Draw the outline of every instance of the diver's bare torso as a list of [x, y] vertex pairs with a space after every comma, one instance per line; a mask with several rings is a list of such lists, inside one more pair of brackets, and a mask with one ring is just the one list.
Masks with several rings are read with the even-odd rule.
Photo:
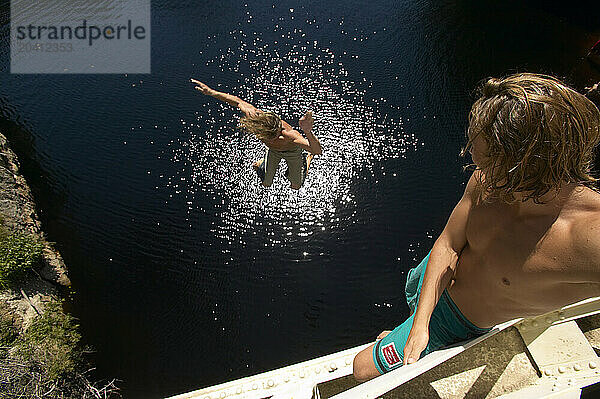
[[600, 296], [600, 284], [589, 281], [600, 282], [600, 271], [598, 260], [587, 248], [592, 245], [589, 238], [600, 233], [600, 194], [586, 188], [579, 187], [568, 192], [562, 206], [551, 203], [538, 208], [541, 212], [531, 212], [531, 208], [524, 214], [519, 215], [519, 205], [508, 205], [497, 202], [474, 205], [469, 215], [466, 229], [467, 243], [460, 255], [454, 278], [448, 289], [450, 295], [467, 318], [479, 327], [490, 327], [501, 322], [519, 317], [544, 313], [588, 297]]
[[270, 140], [261, 140], [265, 145], [271, 149], [279, 151], [289, 151], [295, 149], [299, 147], [294, 143], [295, 138], [300, 134], [292, 128], [288, 123], [282, 120], [282, 125], [283, 129], [281, 133], [277, 138]]

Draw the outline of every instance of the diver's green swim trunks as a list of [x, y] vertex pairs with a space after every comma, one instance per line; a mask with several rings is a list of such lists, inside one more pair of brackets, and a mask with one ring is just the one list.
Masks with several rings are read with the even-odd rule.
[[307, 173], [307, 167], [306, 156], [300, 147], [293, 150], [283, 151], [274, 150], [267, 147], [264, 160], [258, 169], [257, 173], [263, 184], [267, 187], [271, 185], [279, 164], [282, 158], [286, 161], [288, 168], [286, 174], [286, 176], [291, 183], [299, 188], [303, 184]]
[[[420, 294], [424, 276], [430, 253], [429, 253], [416, 268], [411, 269], [408, 274], [406, 285], [406, 300], [413, 313], [407, 320], [373, 346], [373, 357], [377, 370], [382, 374], [402, 365], [404, 347], [413, 324], [414, 314]], [[464, 317], [445, 289], [432, 313], [429, 328], [429, 342], [421, 357], [442, 347], [473, 338], [482, 335], [490, 330], [477, 327]]]

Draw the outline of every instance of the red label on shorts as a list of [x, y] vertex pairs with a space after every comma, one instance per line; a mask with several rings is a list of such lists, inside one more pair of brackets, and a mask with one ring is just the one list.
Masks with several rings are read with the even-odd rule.
[[385, 359], [387, 363], [391, 366], [392, 366], [400, 362], [401, 362], [401, 360], [395, 348], [395, 347], [394, 343], [391, 343], [387, 345], [382, 347], [382, 352]]

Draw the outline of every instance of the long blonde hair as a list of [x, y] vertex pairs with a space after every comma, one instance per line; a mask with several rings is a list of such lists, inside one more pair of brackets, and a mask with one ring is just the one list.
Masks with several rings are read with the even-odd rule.
[[260, 140], [271, 140], [279, 136], [282, 130], [282, 123], [280, 118], [275, 113], [269, 112], [260, 112], [253, 116], [246, 116], [241, 118], [239, 127], [247, 132], [256, 136]]
[[479, 87], [479, 97], [472, 107], [469, 117], [469, 140], [461, 155], [467, 152], [479, 134], [486, 141], [488, 149], [485, 160], [479, 168], [483, 169], [478, 200], [491, 194], [490, 198], [499, 198], [508, 203], [515, 202], [514, 193], [524, 193], [523, 200], [532, 199], [537, 203], [541, 202], [540, 198], [551, 190], [558, 191], [562, 182], [581, 184], [593, 188], [598, 179], [590, 175], [594, 154], [594, 148], [600, 140], [600, 113], [592, 102], [551, 76], [526, 73], [512, 75], [502, 79], [488, 79]]

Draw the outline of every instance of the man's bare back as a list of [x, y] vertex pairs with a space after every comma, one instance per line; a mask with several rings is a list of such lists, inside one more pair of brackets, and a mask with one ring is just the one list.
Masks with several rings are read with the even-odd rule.
[[[514, 318], [545, 313], [587, 297], [600, 296], [600, 271], [598, 267], [598, 247], [591, 252], [588, 248], [600, 233], [600, 194], [582, 186], [575, 188], [571, 185], [564, 188], [556, 199], [546, 204], [519, 203], [511, 205], [499, 202], [474, 205], [469, 214], [466, 227], [467, 243], [460, 255], [454, 278], [448, 289], [450, 295], [466, 317], [476, 325], [485, 328]], [[590, 258], [595, 252], [596, 258]]]
[[293, 150], [297, 148], [297, 144], [295, 142], [299, 136], [301, 137], [300, 133], [293, 129], [287, 122], [282, 120], [282, 125], [283, 129], [278, 137], [274, 139], [268, 140], [261, 140], [266, 146], [272, 149], [280, 151], [288, 151]]

